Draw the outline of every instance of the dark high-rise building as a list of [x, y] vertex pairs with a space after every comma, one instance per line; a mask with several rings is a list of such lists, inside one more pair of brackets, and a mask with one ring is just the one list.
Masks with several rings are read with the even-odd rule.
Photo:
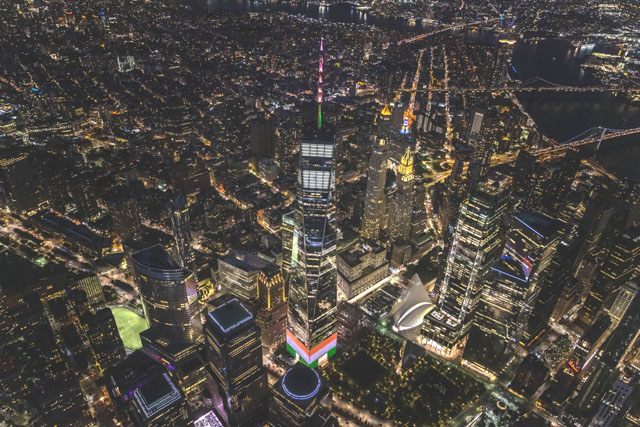
[[50, 207], [58, 212], [65, 213], [66, 207], [70, 200], [69, 193], [69, 177], [73, 175], [73, 167], [63, 158], [55, 158], [49, 159], [45, 158], [41, 165], [41, 169], [37, 172], [40, 181], [46, 186]]
[[278, 166], [279, 170], [287, 174], [294, 174], [296, 166], [295, 161], [295, 154], [299, 146], [300, 138], [298, 123], [286, 123], [277, 129], [276, 152], [275, 157], [275, 161]]
[[255, 157], [257, 161], [266, 158], [274, 158], [275, 152], [275, 125], [273, 119], [269, 117], [265, 117], [256, 119], [250, 122], [250, 133], [249, 137], [251, 144], [253, 156]]
[[266, 401], [268, 397], [268, 387], [266, 373], [262, 365], [262, 354], [261, 333], [252, 314], [238, 298], [231, 295], [226, 294], [211, 302], [215, 308], [207, 314], [205, 324], [206, 346], [212, 371], [222, 390], [225, 407], [229, 414], [229, 420], [231, 425], [251, 425], [256, 422], [266, 409]]
[[447, 187], [443, 189], [438, 212], [447, 249], [451, 242], [451, 238], [459, 213], [460, 208], [466, 195], [467, 183], [464, 173], [465, 161], [458, 157], [455, 161], [450, 176], [445, 180]]
[[188, 105], [187, 106], [181, 97], [173, 96], [168, 99], [166, 108], [163, 109], [164, 115], [164, 125], [163, 127], [166, 135], [174, 141], [183, 141], [193, 134], [194, 129], [193, 114]]
[[[530, 307], [531, 313], [519, 339], [522, 345], [530, 346], [536, 342], [547, 328], [557, 304], [564, 304], [567, 311], [572, 307], [568, 303], [577, 300], [577, 281], [573, 276], [572, 265], [576, 255], [574, 245], [568, 245], [563, 240], [557, 247], [556, 253], [547, 269], [546, 278], [539, 282], [539, 291], [532, 307]], [[558, 307], [559, 311], [564, 308]], [[560, 301], [563, 296], [564, 300]]]
[[269, 407], [269, 421], [275, 427], [333, 426], [337, 424], [334, 419], [324, 412], [319, 401], [327, 394], [327, 390], [322, 383], [320, 376], [317, 372], [301, 363], [298, 363], [288, 370], [273, 388], [273, 399]]
[[614, 206], [611, 199], [604, 189], [598, 189], [594, 197], [588, 204], [578, 228], [578, 234], [582, 239], [581, 246], [577, 255], [575, 265], [578, 271], [588, 264], [596, 255], [596, 253], [599, 249], [599, 244], [607, 229], [611, 217], [614, 212]]
[[259, 304], [256, 319], [257, 324], [261, 330], [261, 339], [263, 347], [268, 351], [271, 351], [286, 341], [287, 315], [287, 291], [284, 280], [279, 268], [274, 265], [269, 265], [260, 272], [258, 276], [258, 298]]
[[549, 373], [549, 370], [539, 356], [535, 354], [529, 354], [518, 367], [512, 381], [508, 387], [522, 395], [529, 397], [535, 393], [543, 383]]
[[533, 207], [529, 204], [534, 200], [538, 180], [540, 176], [537, 170], [537, 162], [536, 157], [522, 148], [518, 153], [515, 165], [515, 169], [514, 173], [512, 195], [515, 200], [516, 209], [525, 209]]
[[444, 278], [441, 284], [437, 310], [432, 311], [428, 316], [430, 324], [424, 332], [435, 347], [447, 353], [465, 339], [474, 320], [481, 296], [488, 269], [498, 257], [502, 244], [500, 236], [501, 224], [508, 205], [510, 182], [504, 175], [495, 175], [479, 185], [464, 202], [461, 208], [446, 266]]
[[590, 326], [595, 320], [601, 309], [606, 305], [610, 305], [622, 286], [634, 273], [640, 262], [640, 228], [632, 228], [617, 238], [598, 272], [585, 302], [578, 315], [577, 321], [583, 326]]
[[112, 229], [115, 235], [124, 240], [129, 239], [136, 239], [140, 237], [142, 230], [142, 222], [138, 203], [134, 196], [133, 192], [131, 188], [122, 186], [114, 189], [106, 198], [106, 202], [112, 221]]
[[384, 217], [385, 198], [384, 193], [386, 178], [388, 150], [386, 138], [375, 138], [372, 145], [367, 174], [367, 185], [364, 203], [364, 212], [361, 230], [361, 235], [366, 239], [378, 240]]
[[559, 296], [554, 304], [553, 302], [554, 307], [552, 311], [551, 318], [557, 321], [563, 318], [578, 301], [578, 286], [577, 281], [573, 278], [569, 272], [565, 270], [563, 274], [562, 273], [563, 279], [556, 281], [557, 285], [556, 286], [560, 288]]
[[[612, 325], [608, 321], [608, 316], [601, 316], [592, 327], [588, 329], [579, 341], [576, 352], [581, 358], [572, 361], [573, 366], [581, 370], [581, 374], [585, 379], [581, 385], [577, 396], [574, 402], [574, 406], [579, 409], [581, 416], [588, 418], [593, 414], [602, 398], [606, 396], [607, 388], [613, 384], [620, 376], [625, 366], [624, 359], [631, 349], [637, 345], [638, 325], [640, 314], [636, 305], [624, 317], [621, 322]], [[606, 337], [608, 333], [592, 336], [591, 331], [604, 320], [604, 326], [611, 325], [609, 331], [611, 332], [600, 347], [601, 337]]]
[[417, 181], [414, 186], [413, 191], [414, 198], [411, 219], [411, 231], [410, 233], [411, 241], [413, 241], [421, 235], [425, 233], [427, 222], [427, 215], [425, 203], [426, 201], [426, 187], [422, 181]]
[[74, 203], [76, 207], [77, 216], [83, 219], [89, 219], [97, 216], [100, 211], [96, 199], [94, 195], [94, 191], [91, 179], [88, 173], [84, 172], [73, 177], [70, 186], [70, 192]]
[[551, 185], [546, 192], [545, 205], [556, 210], [568, 193], [576, 175], [580, 167], [580, 158], [578, 152], [573, 150], [568, 150], [558, 168], [554, 172], [550, 181]]
[[192, 240], [191, 227], [189, 209], [185, 196], [179, 193], [170, 203], [170, 208], [172, 231], [176, 244], [177, 258], [181, 265], [186, 268], [195, 271], [195, 257], [194, 252], [191, 246]]
[[189, 415], [185, 397], [167, 371], [163, 366], [141, 351], [137, 351], [106, 371], [104, 376], [109, 394], [120, 416], [126, 420], [126, 424], [138, 427], [151, 427], [172, 426], [181, 427], [193, 425]]
[[338, 349], [346, 349], [352, 347], [357, 343], [359, 338], [371, 327], [373, 327], [373, 322], [363, 310], [357, 306], [344, 301], [338, 305]]
[[336, 257], [335, 202], [334, 133], [326, 128], [317, 128], [306, 133], [302, 140], [295, 209], [295, 222], [293, 235], [291, 264], [292, 272], [289, 288], [289, 300], [287, 342], [287, 349], [306, 364], [315, 366], [321, 358], [326, 358], [334, 353], [337, 342], [336, 319], [337, 282]]
[[172, 364], [181, 359], [188, 353], [196, 352], [192, 348], [202, 338], [202, 325], [200, 315], [201, 308], [197, 293], [197, 281], [193, 273], [180, 265], [171, 257], [161, 245], [155, 245], [132, 255], [133, 266], [136, 275], [145, 316], [150, 328], [141, 334], [144, 350], [162, 360], [167, 364]]
[[94, 358], [100, 370], [104, 370], [122, 359], [126, 356], [125, 349], [119, 334], [116, 323], [111, 310], [107, 308], [99, 309], [95, 314], [88, 313], [83, 316], [81, 321], [84, 332], [89, 341]]
[[493, 265], [482, 295], [482, 305], [475, 322], [487, 333], [499, 336], [506, 341], [519, 340], [524, 330], [545, 278], [559, 239], [559, 224], [551, 218], [539, 213], [523, 212], [514, 216], [511, 227], [507, 235], [502, 255]]
[[47, 206], [48, 202], [48, 198], [45, 191], [38, 181], [29, 153], [23, 149], [14, 148], [0, 151], [0, 202], [14, 213], [25, 213], [32, 212]]

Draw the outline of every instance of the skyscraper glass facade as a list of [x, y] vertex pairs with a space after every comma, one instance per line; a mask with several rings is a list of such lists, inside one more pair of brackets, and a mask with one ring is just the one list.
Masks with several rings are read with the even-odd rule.
[[292, 250], [292, 274], [290, 282], [287, 339], [287, 349], [307, 365], [316, 366], [320, 358], [332, 355], [335, 351], [337, 340], [336, 317], [337, 281], [336, 266], [336, 233], [334, 220], [335, 206], [334, 196], [335, 190], [334, 146], [333, 134], [325, 128], [317, 129], [302, 140], [300, 165], [298, 172], [297, 192]]

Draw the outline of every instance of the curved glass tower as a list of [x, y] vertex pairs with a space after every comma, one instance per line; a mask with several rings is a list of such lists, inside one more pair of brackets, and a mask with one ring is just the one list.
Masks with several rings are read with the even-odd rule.
[[184, 268], [169, 255], [161, 245], [155, 245], [132, 255], [133, 266], [136, 273], [145, 316], [149, 324], [149, 329], [154, 336], [167, 342], [179, 344], [189, 344], [194, 342], [202, 336], [202, 326], [200, 316], [200, 304], [197, 294], [197, 279], [192, 272]]

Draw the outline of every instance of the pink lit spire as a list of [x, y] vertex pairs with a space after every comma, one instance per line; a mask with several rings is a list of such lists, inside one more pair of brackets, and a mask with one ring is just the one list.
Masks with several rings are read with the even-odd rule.
[[318, 71], [319, 69], [317, 92], [318, 114], [318, 129], [321, 129], [322, 125], [322, 114], [321, 110], [323, 98], [323, 91], [322, 87], [323, 79], [323, 68], [324, 54], [323, 56], [324, 49], [323, 40], [323, 36], [321, 36], [320, 45], [319, 66]]

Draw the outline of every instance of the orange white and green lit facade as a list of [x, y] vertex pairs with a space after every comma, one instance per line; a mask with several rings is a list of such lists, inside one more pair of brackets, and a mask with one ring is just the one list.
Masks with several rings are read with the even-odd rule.
[[291, 250], [291, 274], [289, 284], [287, 344], [288, 351], [304, 364], [315, 368], [336, 352], [337, 338], [337, 288], [335, 206], [335, 163], [334, 159], [335, 135], [329, 126], [321, 124], [323, 44], [321, 40], [318, 91], [318, 124], [304, 130], [300, 148], [300, 162], [298, 170], [294, 223]]

